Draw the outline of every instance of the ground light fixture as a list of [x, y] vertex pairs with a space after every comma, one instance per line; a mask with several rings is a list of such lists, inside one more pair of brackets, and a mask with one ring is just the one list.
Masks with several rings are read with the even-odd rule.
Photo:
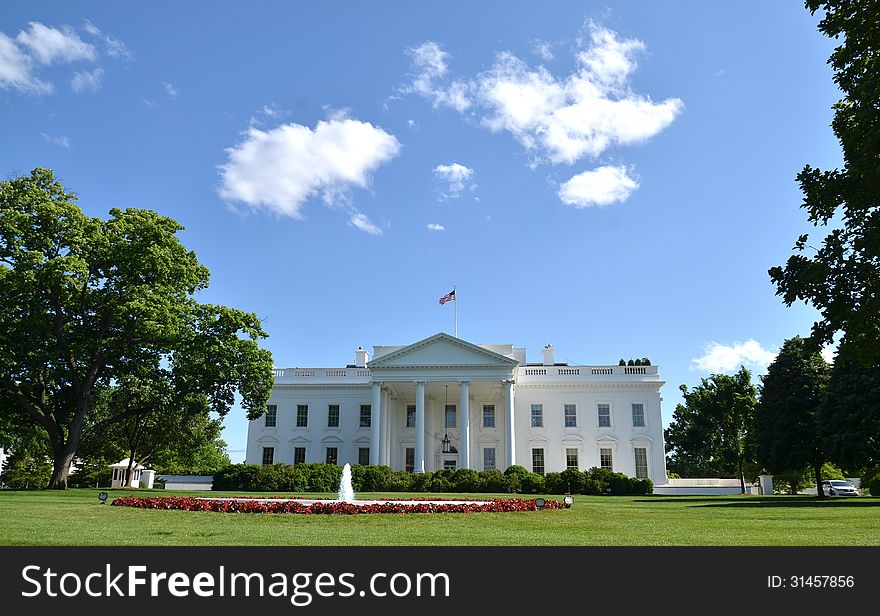
[[571, 507], [573, 503], [573, 497], [568, 495], [564, 497], [563, 501], [567, 507]]
[[544, 507], [546, 502], [544, 498], [540, 498], [535, 499], [535, 502], [536, 508], [541, 509]]
[[100, 491], [98, 495], [98, 499], [99, 499], [101, 505], [105, 504], [108, 498], [108, 493], [104, 491]]

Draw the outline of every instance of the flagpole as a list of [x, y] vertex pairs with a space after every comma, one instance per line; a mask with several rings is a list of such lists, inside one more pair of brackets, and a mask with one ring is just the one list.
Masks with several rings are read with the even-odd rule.
[[456, 286], [454, 284], [453, 292], [455, 293], [454, 306], [454, 325], [455, 337], [458, 338], [457, 312], [457, 308], [458, 298], [456, 290]]

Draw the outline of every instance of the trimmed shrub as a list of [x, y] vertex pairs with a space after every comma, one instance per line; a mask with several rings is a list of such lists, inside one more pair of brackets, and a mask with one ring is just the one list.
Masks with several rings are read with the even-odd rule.
[[545, 493], [545, 478], [544, 476], [529, 472], [525, 477], [521, 478], [520, 488], [520, 492], [524, 494], [541, 493]]
[[587, 476], [577, 468], [568, 468], [559, 475], [564, 486], [562, 491], [557, 493], [570, 493], [574, 494], [581, 493]]
[[557, 472], [546, 473], [545, 480], [545, 489], [548, 494], [564, 494], [568, 490], [567, 483], [562, 478], [562, 474]]
[[509, 478], [500, 471], [496, 469], [480, 471], [478, 474], [480, 485], [480, 492], [497, 493], [510, 492], [510, 486]]
[[453, 490], [459, 492], [477, 492], [481, 491], [480, 479], [477, 471], [470, 469], [457, 469], [453, 475], [452, 480]]
[[258, 489], [253, 487], [255, 477], [258, 471], [262, 468], [258, 465], [238, 464], [234, 464], [222, 468], [214, 474], [212, 490], [218, 491], [225, 490], [245, 490]]

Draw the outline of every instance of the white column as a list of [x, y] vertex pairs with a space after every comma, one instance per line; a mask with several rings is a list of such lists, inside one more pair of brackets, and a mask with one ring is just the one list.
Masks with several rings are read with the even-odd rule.
[[435, 437], [436, 425], [436, 403], [433, 396], [427, 396], [425, 411], [426, 442], [425, 446], [426, 472], [437, 471], [435, 460], [436, 460], [436, 441]]
[[381, 437], [382, 447], [380, 453], [380, 464], [390, 466], [390, 455], [392, 439], [391, 436], [391, 429], [393, 421], [391, 398], [390, 391], [384, 390], [381, 424], [382, 438]]
[[414, 472], [420, 473], [425, 471], [425, 387], [426, 383], [423, 381], [416, 381], [416, 407], [415, 430], [415, 457]]
[[382, 387], [382, 382], [376, 380], [372, 385], [371, 425], [370, 454], [369, 460], [371, 465], [375, 465], [379, 463], [379, 450], [381, 415]]
[[384, 464], [385, 451], [387, 444], [386, 426], [388, 413], [387, 392], [383, 389], [380, 395], [381, 401], [381, 411], [379, 419], [379, 434], [378, 443], [377, 464]]
[[470, 438], [469, 427], [469, 418], [470, 414], [469, 405], [469, 387], [470, 381], [459, 381], [460, 389], [460, 402], [459, 406], [460, 410], [459, 414], [460, 420], [460, 442], [459, 468], [470, 468], [469, 455], [469, 442]]
[[512, 465], [516, 464], [515, 448], [516, 444], [515, 439], [514, 411], [515, 395], [513, 379], [503, 380], [505, 387], [506, 420], [505, 424], [506, 444], [506, 463], [508, 467]]

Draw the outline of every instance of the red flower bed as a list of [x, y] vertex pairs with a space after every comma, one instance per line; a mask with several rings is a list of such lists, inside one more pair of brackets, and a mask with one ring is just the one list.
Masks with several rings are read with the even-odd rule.
[[[422, 513], [472, 513], [534, 511], [538, 509], [534, 500], [520, 499], [496, 499], [482, 502], [449, 504], [429, 502], [421, 502], [412, 498], [414, 504], [406, 505], [396, 502], [360, 505], [329, 500], [315, 502], [307, 505], [293, 499], [278, 498], [270, 502], [223, 500], [205, 500], [193, 497], [144, 497], [127, 496], [114, 499], [110, 505], [151, 509], [170, 510], [205, 511], [229, 513], [276, 513], [321, 514]], [[558, 501], [546, 500], [543, 509], [560, 509], [567, 507]]]

